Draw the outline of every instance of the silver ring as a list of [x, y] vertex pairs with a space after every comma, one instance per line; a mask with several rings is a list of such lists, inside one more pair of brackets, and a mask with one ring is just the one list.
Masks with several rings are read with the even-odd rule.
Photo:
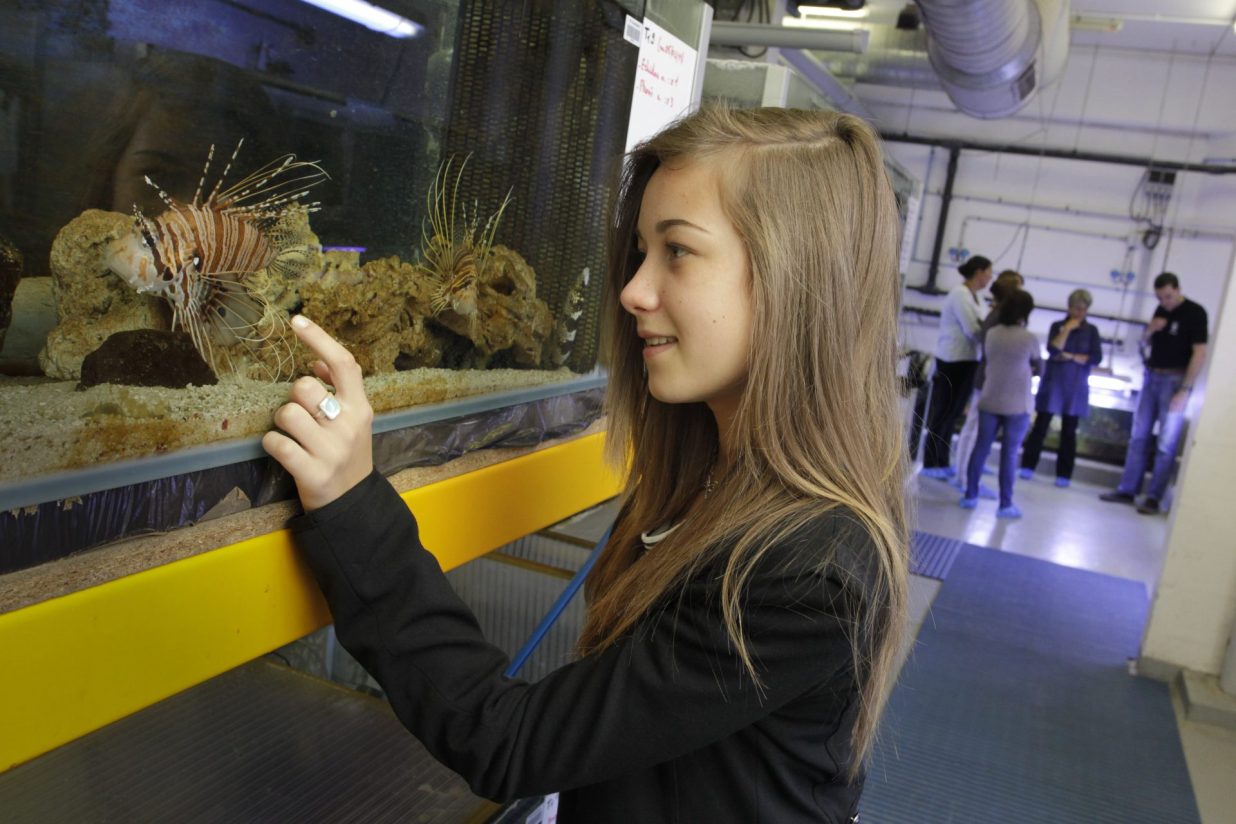
[[327, 420], [334, 420], [340, 415], [342, 408], [339, 402], [333, 394], [327, 394], [317, 406], [320, 414], [314, 416], [324, 418]]

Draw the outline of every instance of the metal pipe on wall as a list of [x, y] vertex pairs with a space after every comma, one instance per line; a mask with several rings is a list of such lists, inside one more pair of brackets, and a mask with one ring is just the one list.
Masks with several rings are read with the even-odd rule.
[[1129, 235], [1119, 235], [1088, 230], [1052, 226], [1025, 220], [1021, 221], [987, 217], [978, 215], [968, 215], [962, 222], [959, 238], [959, 245], [963, 244], [968, 224], [972, 222], [981, 222], [1020, 227], [1033, 228], [1045, 231], [1058, 232], [1115, 241], [1127, 246], [1130, 241]]
[[940, 212], [937, 221], [937, 229], [934, 241], [927, 282], [922, 286], [910, 287], [922, 292], [939, 294], [941, 290], [936, 285], [939, 269], [939, 263], [944, 237], [960, 153], [960, 149], [954, 146], [949, 148], [949, 157], [944, 188], [941, 198]]
[[[1128, 215], [1065, 207], [1046, 205], [1008, 199], [958, 194], [954, 192], [951, 199], [955, 201], [964, 201], [1043, 211], [1097, 219], [1119, 221], [1127, 223], [1131, 220]], [[1222, 231], [1211, 227], [1183, 226], [1166, 224], [1161, 228], [1165, 234], [1172, 233], [1179, 238], [1236, 241], [1236, 232]], [[922, 196], [940, 197], [942, 193], [925, 191]], [[929, 262], [921, 259], [916, 262]]]

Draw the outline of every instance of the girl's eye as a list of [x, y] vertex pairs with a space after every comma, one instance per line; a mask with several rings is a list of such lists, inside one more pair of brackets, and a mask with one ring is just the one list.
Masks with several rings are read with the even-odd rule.
[[688, 253], [686, 249], [675, 244], [669, 243], [667, 247], [671, 259], [675, 259], [683, 257]]

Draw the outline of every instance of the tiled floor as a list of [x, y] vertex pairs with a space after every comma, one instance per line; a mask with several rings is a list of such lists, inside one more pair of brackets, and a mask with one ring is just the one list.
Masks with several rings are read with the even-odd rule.
[[[917, 528], [925, 532], [958, 539], [977, 545], [1004, 550], [1064, 565], [1144, 582], [1151, 593], [1159, 574], [1167, 532], [1167, 517], [1142, 515], [1131, 506], [1101, 502], [1097, 496], [1109, 488], [1074, 482], [1069, 488], [1054, 487], [1054, 478], [1038, 475], [1028, 480], [1017, 479], [1013, 499], [1025, 515], [1017, 520], [996, 519], [997, 501], [981, 500], [975, 510], [963, 510], [957, 505], [962, 493], [948, 482], [917, 476]], [[994, 475], [984, 477], [984, 484], [994, 489], [998, 483]]]
[[[1029, 480], [1017, 480], [1014, 497], [1025, 516], [1018, 520], [996, 519], [994, 501], [981, 500], [975, 511], [958, 508], [959, 491], [946, 482], [919, 477], [912, 482], [916, 493], [916, 528], [926, 532], [1070, 566], [1143, 582], [1152, 594], [1163, 560], [1167, 530], [1167, 517], [1140, 515], [1132, 507], [1101, 502], [1097, 495], [1111, 487], [1077, 483], [1066, 489], [1055, 488], [1051, 477], [1041, 475]], [[1236, 731], [1192, 723], [1183, 718], [1179, 700], [1175, 701], [1181, 737], [1203, 824], [1236, 824]], [[994, 487], [997, 479], [988, 475], [983, 482]]]

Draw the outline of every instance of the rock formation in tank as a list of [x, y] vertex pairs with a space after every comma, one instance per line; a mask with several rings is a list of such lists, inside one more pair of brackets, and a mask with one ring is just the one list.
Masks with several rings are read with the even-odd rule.
[[105, 261], [107, 248], [116, 239], [132, 230], [132, 216], [92, 209], [84, 212], [68, 224], [57, 235], [51, 248], [50, 265], [57, 305], [58, 325], [50, 332], [45, 346], [39, 356], [40, 365], [47, 376], [61, 380], [78, 380], [83, 359], [114, 333], [136, 329], [170, 330], [170, 317], [161, 300], [136, 292], [110, 271]]
[[97, 349], [87, 355], [82, 362], [79, 389], [107, 383], [134, 386], [159, 386], [178, 389], [193, 385], [198, 386], [215, 385], [219, 380], [197, 350], [188, 336], [181, 332], [142, 329], [119, 332], [111, 336]]

